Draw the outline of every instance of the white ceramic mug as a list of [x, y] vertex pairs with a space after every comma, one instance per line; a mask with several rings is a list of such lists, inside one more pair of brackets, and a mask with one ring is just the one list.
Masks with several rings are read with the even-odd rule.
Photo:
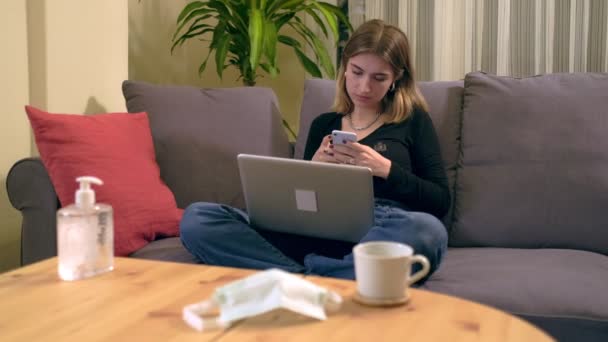
[[[382, 241], [374, 241], [357, 244], [353, 249], [357, 290], [360, 297], [374, 301], [400, 301], [408, 299], [407, 290], [409, 286], [427, 275], [430, 269], [430, 264], [427, 258], [422, 255], [414, 255], [412, 247], [398, 242]], [[420, 263], [422, 268], [414, 274], [410, 275], [412, 264]]]

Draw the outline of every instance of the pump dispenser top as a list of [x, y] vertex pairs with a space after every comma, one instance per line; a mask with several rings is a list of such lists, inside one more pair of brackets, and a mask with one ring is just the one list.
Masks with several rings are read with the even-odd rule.
[[75, 198], [75, 202], [76, 206], [81, 207], [89, 207], [94, 205], [96, 200], [95, 191], [91, 188], [91, 184], [103, 185], [103, 181], [96, 177], [92, 176], [82, 176], [76, 178], [76, 182], [80, 183], [80, 188], [76, 191]]

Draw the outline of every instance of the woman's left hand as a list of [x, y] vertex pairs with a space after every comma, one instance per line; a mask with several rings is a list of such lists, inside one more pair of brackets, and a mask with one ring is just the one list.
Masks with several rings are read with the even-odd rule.
[[371, 169], [373, 175], [386, 179], [388, 176], [391, 166], [391, 161], [380, 154], [369, 146], [354, 142], [349, 142], [345, 144], [333, 144], [334, 158], [341, 163], [367, 167]]

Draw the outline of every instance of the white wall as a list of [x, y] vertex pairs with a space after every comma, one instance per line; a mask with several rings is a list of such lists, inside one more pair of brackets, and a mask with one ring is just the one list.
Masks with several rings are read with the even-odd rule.
[[0, 225], [0, 271], [16, 267], [19, 263], [20, 233], [20, 215], [18, 211], [12, 208], [8, 200], [5, 183], [9, 169], [16, 160], [28, 156], [30, 151], [30, 139], [29, 126], [22, 107], [28, 100], [27, 36], [26, 23], [26, 6], [24, 1], [10, 1], [0, 1], [0, 42], [2, 42], [2, 52], [0, 56], [0, 74], [2, 78], [0, 85]]
[[34, 20], [30, 20], [30, 70], [35, 72], [30, 73], [31, 93], [31, 103], [52, 112], [79, 113], [92, 113], [114, 111], [126, 111], [121, 91], [121, 82], [128, 77], [128, 4], [121, 0], [91, 0], [87, 1], [71, 0], [28, 1], [28, 14]]
[[122, 0], [10, 0], [2, 0], [0, 4], [0, 42], [6, 44], [0, 57], [0, 73], [3, 77], [0, 87], [0, 175], [2, 182], [0, 189], [0, 272], [19, 266], [20, 215], [8, 202], [4, 184], [9, 169], [17, 160], [36, 153], [32, 141], [29, 124], [22, 106], [28, 103], [52, 112], [75, 113], [94, 113], [110, 111], [125, 111], [124, 100], [121, 93], [121, 82], [128, 77], [128, 3]]

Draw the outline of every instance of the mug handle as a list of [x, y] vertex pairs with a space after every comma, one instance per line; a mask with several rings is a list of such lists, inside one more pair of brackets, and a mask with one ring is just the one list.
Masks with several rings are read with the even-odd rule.
[[430, 264], [428, 260], [425, 256], [421, 255], [413, 255], [410, 259], [412, 265], [415, 263], [419, 263], [422, 265], [422, 269], [415, 273], [416, 274], [411, 275], [408, 281], [408, 286], [409, 286], [426, 276], [430, 270]]

